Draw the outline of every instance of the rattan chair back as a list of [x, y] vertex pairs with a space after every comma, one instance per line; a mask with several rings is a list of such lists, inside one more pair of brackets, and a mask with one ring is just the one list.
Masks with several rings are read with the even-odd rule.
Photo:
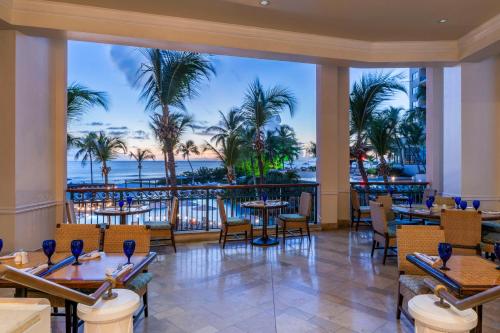
[[88, 252], [100, 249], [101, 233], [101, 229], [99, 225], [91, 224], [59, 224], [56, 226], [54, 238], [56, 242], [56, 252], [71, 252], [71, 240], [83, 240], [84, 248], [83, 247], [84, 252]]
[[221, 224], [224, 225], [227, 223], [227, 217], [224, 204], [224, 200], [219, 196], [217, 196], [216, 199], [219, 212], [219, 215], [221, 220]]
[[150, 251], [150, 239], [151, 237], [150, 230], [147, 226], [141, 225], [109, 225], [104, 232], [104, 244], [103, 248], [104, 252], [115, 253], [123, 253], [123, 241], [128, 240], [135, 240], [136, 244], [135, 252], [140, 253], [146, 253]]
[[383, 204], [375, 201], [370, 201], [369, 203], [370, 209], [370, 213], [372, 221], [372, 226], [374, 231], [375, 231], [373, 236], [375, 241], [381, 242], [385, 242], [385, 237], [381, 236], [386, 234], [388, 230], [387, 219]]
[[299, 204], [299, 208], [298, 212], [299, 214], [308, 218], [311, 216], [312, 204], [312, 197], [311, 193], [306, 192], [302, 192], [300, 198]]
[[406, 259], [407, 255], [418, 252], [433, 256], [438, 254], [438, 244], [445, 241], [445, 237], [444, 230], [439, 226], [409, 225], [402, 225], [396, 230], [398, 254], [398, 268], [401, 273], [415, 275], [425, 275], [425, 272], [424, 272]]
[[394, 213], [392, 210], [393, 202], [393, 200], [391, 196], [389, 195], [382, 195], [377, 197], [376, 201], [382, 204], [386, 215], [387, 220], [392, 220], [395, 218]]
[[76, 215], [74, 206], [74, 202], [72, 200], [68, 200], [65, 204], [66, 215], [67, 219], [67, 223], [71, 224], [75, 224], [77, 223], [76, 219]]
[[[453, 253], [456, 254], [477, 254], [476, 253], [481, 241], [481, 233], [482, 221], [481, 212], [473, 210], [445, 210], [447, 209], [441, 211], [441, 225], [444, 229], [446, 242], [453, 244]], [[461, 247], [469, 247], [469, 249], [459, 248]]]
[[435, 198], [435, 203], [438, 207], [439, 206], [445, 205], [449, 207], [454, 207], [455, 205], [455, 203], [454, 198], [451, 197], [437, 196]]
[[176, 225], [178, 216], [179, 206], [179, 200], [175, 195], [172, 199], [169, 214], [169, 222], [172, 228], [174, 228]]
[[352, 187], [350, 191], [351, 205], [353, 210], [358, 211], [359, 211], [361, 206], [358, 192], [354, 189]]

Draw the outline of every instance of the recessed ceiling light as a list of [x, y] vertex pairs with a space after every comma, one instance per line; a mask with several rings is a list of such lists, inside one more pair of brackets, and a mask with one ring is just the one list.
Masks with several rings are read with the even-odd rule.
[[270, 4], [270, 1], [268, 0], [261, 0], [260, 3], [262, 6], [266, 6]]
[[438, 23], [447, 23], [448, 21], [448, 19], [443, 18], [439, 20]]

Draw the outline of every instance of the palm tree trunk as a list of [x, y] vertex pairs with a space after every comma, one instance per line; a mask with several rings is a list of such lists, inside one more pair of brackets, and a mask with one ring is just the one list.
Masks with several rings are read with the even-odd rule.
[[358, 168], [359, 171], [363, 181], [366, 185], [367, 187], [368, 185], [368, 180], [367, 173], [364, 166], [363, 161], [361, 154], [358, 154], [356, 157]]
[[168, 168], [170, 176], [170, 184], [171, 186], [175, 186], [177, 185], [175, 165], [175, 158], [174, 154], [173, 147], [167, 147], [167, 154], [168, 160], [167, 165], [168, 163]]
[[103, 161], [103, 172], [105, 185], [108, 185], [108, 170], [107, 166], [106, 161]]
[[191, 169], [192, 173], [192, 183], [193, 185], [195, 181], [194, 170], [190, 161], [189, 156], [187, 156], [187, 160]]
[[169, 183], [169, 177], [168, 166], [168, 162], [166, 152], [165, 150], [162, 150], [163, 155], [164, 159], [165, 177], [165, 185], [168, 185]]
[[228, 165], [227, 168], [227, 173], [228, 183], [231, 184], [232, 184], [235, 178], [235, 176], [234, 167], [232, 165]]
[[260, 153], [257, 153], [258, 164], [260, 176], [260, 184], [264, 184], [264, 165], [263, 160], [262, 153], [258, 152]]
[[90, 171], [91, 177], [90, 176], [91, 181], [91, 185], [92, 184], [94, 183], [93, 178], [93, 165], [92, 154], [93, 153], [89, 152], [90, 167]]
[[386, 183], [386, 187], [388, 187], [388, 166], [386, 161], [384, 157], [382, 156], [380, 156], [380, 171], [383, 177], [384, 183]]
[[254, 158], [252, 153], [252, 156], [250, 158], [251, 169], [252, 175], [253, 184], [255, 185], [257, 184], [255, 170], [255, 163]]
[[138, 166], [139, 176], [140, 187], [142, 188], [142, 167], [141, 162], [138, 162]]

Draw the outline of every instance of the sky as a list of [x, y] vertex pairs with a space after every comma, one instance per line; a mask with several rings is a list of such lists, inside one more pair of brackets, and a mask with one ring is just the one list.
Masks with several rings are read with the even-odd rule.
[[[82, 84], [93, 90], [108, 92], [111, 104], [108, 112], [97, 108], [88, 111], [80, 121], [69, 124], [69, 132], [81, 137], [90, 131], [105, 130], [109, 135], [122, 136], [131, 150], [148, 148], [160, 157], [159, 144], [154, 140], [149, 124], [150, 111], [145, 111], [144, 103], [139, 100], [140, 88], [136, 83], [136, 73], [143, 59], [139, 48], [133, 47], [74, 41], [70, 41], [68, 47], [68, 82]], [[254, 79], [259, 78], [265, 88], [278, 85], [291, 89], [298, 102], [294, 118], [284, 112], [280, 123], [289, 125], [294, 128], [300, 142], [305, 143], [315, 140], [316, 116], [315, 118], [316, 96], [315, 65], [301, 63], [217, 55], [209, 55], [218, 74], [209, 81], [205, 81], [200, 87], [198, 96], [186, 102], [188, 112], [193, 115], [200, 126], [214, 126], [219, 120], [218, 111], [226, 112], [232, 107], [241, 105], [246, 88]], [[199, 146], [211, 137], [199, 129], [194, 132], [187, 132], [182, 140], [193, 139]], [[398, 94], [390, 105], [408, 107], [408, 99], [406, 95]], [[351, 69], [351, 83], [360, 78], [364, 71], [376, 71], [376, 69]], [[75, 151], [69, 150], [68, 159], [73, 160]], [[408, 78], [408, 69], [394, 69], [395, 72], [405, 71]], [[212, 159], [211, 155], [201, 155], [201, 159]], [[122, 159], [129, 159], [123, 155]]]

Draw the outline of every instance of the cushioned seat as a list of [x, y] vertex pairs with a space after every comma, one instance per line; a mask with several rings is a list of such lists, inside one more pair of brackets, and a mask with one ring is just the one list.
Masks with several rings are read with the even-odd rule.
[[277, 217], [281, 220], [287, 222], [302, 222], [306, 221], [307, 217], [299, 214], [281, 214]]
[[396, 237], [396, 233], [397, 225], [395, 224], [388, 224], [387, 229], [387, 230], [389, 237]]
[[482, 240], [484, 243], [493, 244], [500, 242], [500, 233], [492, 232], [490, 232], [483, 236], [482, 235]]
[[393, 219], [395, 220], [388, 221], [388, 225], [415, 225], [422, 224], [422, 220], [416, 219], [411, 219], [413, 220], [407, 219]]
[[153, 276], [152, 274], [148, 272], [144, 272], [137, 275], [127, 286], [128, 289], [133, 291], [137, 293], [141, 296], [142, 291], [147, 287], [148, 283], [152, 281]]
[[440, 224], [440, 222], [438, 221], [428, 220], [430, 221], [425, 221], [425, 225], [439, 226]]
[[228, 217], [227, 220], [227, 224], [232, 225], [242, 225], [249, 224], [250, 222], [250, 220], [242, 217]]
[[359, 209], [361, 212], [362, 213], [369, 213], [370, 211], [370, 207], [368, 206], [360, 206]]
[[170, 223], [161, 222], [149, 221], [147, 222], [145, 222], [144, 225], [150, 226], [151, 230], [170, 230], [172, 227]]
[[422, 275], [408, 275], [402, 274], [404, 275], [400, 275], [399, 280], [400, 284], [410, 291], [416, 295], [426, 294], [428, 293], [432, 293], [432, 292], [429, 287], [425, 286], [424, 279], [433, 279], [428, 276]]
[[488, 221], [484, 222], [482, 222], [482, 231], [485, 232], [491, 232], [500, 233], [500, 222]]

